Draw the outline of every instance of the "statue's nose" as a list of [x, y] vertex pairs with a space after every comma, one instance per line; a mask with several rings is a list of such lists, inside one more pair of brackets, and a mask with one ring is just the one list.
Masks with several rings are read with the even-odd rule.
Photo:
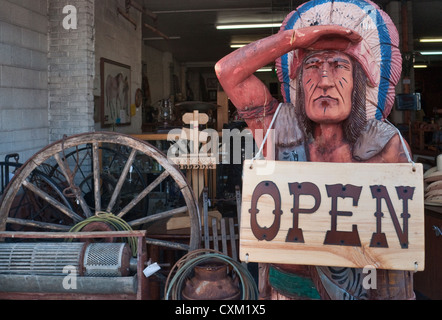
[[333, 74], [334, 73], [330, 72], [330, 68], [328, 64], [326, 63], [324, 63], [322, 68], [321, 69], [320, 80], [318, 84], [318, 87], [326, 91], [328, 89], [334, 86], [333, 75]]

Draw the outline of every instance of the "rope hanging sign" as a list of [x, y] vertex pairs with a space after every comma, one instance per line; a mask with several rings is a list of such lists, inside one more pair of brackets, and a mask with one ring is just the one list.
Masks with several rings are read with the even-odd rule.
[[299, 162], [259, 160], [246, 160], [244, 166], [240, 242], [240, 256], [243, 261], [273, 263], [364, 268], [369, 265], [380, 269], [420, 271], [424, 269], [424, 218], [423, 169], [421, 164], [410, 163], [390, 164]]

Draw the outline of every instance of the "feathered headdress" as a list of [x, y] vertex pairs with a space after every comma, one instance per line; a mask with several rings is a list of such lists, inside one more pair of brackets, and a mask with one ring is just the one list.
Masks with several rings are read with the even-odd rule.
[[[399, 37], [397, 29], [389, 16], [370, 0], [312, 0], [300, 6], [286, 17], [280, 30], [294, 30], [310, 26], [321, 25], [338, 25], [352, 30], [360, 35], [363, 39], [357, 51], [349, 49], [343, 51], [351, 56], [360, 63], [367, 77], [366, 104], [366, 111], [367, 119], [374, 119], [383, 120], [388, 116], [394, 103], [395, 95], [395, 87], [400, 79], [402, 68], [402, 58], [399, 48]], [[282, 84], [282, 94], [286, 102], [294, 102], [296, 95], [296, 87], [294, 83], [300, 65], [307, 52], [303, 49], [297, 49], [282, 56], [276, 62], [279, 79]]]

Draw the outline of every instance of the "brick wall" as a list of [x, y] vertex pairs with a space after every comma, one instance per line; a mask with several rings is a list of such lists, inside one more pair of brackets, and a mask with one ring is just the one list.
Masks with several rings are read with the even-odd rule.
[[[69, 136], [75, 134], [94, 131], [94, 124], [93, 115], [94, 111], [93, 84], [95, 69], [95, 62], [94, 45], [95, 41], [94, 18], [94, 0], [49, 0], [49, 53], [48, 57], [49, 69], [49, 143], [62, 138], [64, 134]], [[77, 29], [64, 29], [63, 20], [68, 15], [63, 13], [63, 8], [67, 5], [73, 5], [77, 10]]]
[[48, 40], [47, 33], [47, 0], [0, 0], [0, 161], [4, 160], [5, 155], [11, 153], [19, 153], [21, 163], [47, 144], [48, 140], [48, 115], [47, 98], [48, 94], [47, 65]]
[[[70, 135], [94, 130], [93, 114], [94, 110], [93, 85], [95, 70], [94, 37], [94, 0], [0, 0], [0, 162], [8, 153], [19, 153], [21, 162], [25, 161], [46, 145], [61, 138], [65, 134]], [[62, 9], [67, 5], [73, 5], [77, 10], [77, 29], [66, 30], [63, 26], [63, 20], [66, 16]]]

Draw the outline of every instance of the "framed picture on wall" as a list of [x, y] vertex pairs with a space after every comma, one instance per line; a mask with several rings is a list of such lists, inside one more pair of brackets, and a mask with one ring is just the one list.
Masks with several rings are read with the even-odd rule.
[[102, 127], [107, 127], [115, 125], [130, 125], [131, 121], [131, 112], [130, 108], [131, 104], [131, 90], [130, 86], [131, 82], [131, 67], [105, 58], [101, 58], [100, 63], [101, 89], [101, 123]]

